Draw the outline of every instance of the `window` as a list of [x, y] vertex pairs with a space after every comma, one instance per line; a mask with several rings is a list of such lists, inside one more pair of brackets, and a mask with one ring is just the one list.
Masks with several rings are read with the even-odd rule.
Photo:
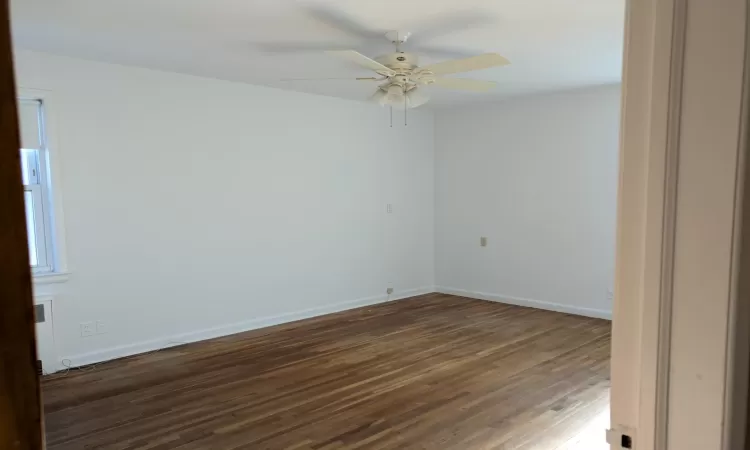
[[46, 142], [44, 129], [43, 110], [43, 102], [38, 99], [19, 99], [19, 114], [21, 145], [20, 153], [26, 215], [30, 262], [32, 269], [35, 273], [53, 272], [54, 268], [51, 235], [51, 211], [49, 198]]

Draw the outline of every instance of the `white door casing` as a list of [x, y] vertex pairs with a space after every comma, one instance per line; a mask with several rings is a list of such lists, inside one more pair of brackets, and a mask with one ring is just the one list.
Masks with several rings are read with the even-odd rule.
[[[742, 194], [745, 121], [741, 121], [745, 79], [747, 5], [744, 0], [632, 0], [628, 3], [626, 28], [617, 249], [612, 358], [612, 427], [634, 437], [634, 448], [642, 450], [733, 449], [728, 430], [735, 419], [728, 404], [744, 387], [732, 382], [732, 366], [746, 363], [736, 360], [732, 324], [739, 314], [736, 300], [738, 231]], [[612, 448], [620, 449], [619, 443], [613, 441]]]

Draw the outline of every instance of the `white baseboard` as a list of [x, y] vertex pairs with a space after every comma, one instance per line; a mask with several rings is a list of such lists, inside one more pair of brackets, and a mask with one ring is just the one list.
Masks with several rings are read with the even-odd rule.
[[63, 370], [67, 367], [77, 367], [101, 362], [189, 343], [201, 341], [294, 321], [384, 302], [435, 292], [433, 285], [400, 291], [391, 296], [381, 295], [321, 306], [310, 309], [250, 320], [222, 326], [146, 341], [60, 358], [56, 371]]
[[556, 303], [497, 294], [472, 291], [441, 286], [435, 286], [435, 291], [442, 293], [460, 296], [509, 304], [553, 311], [609, 320], [612, 320], [612, 311], [589, 308], [567, 305]]

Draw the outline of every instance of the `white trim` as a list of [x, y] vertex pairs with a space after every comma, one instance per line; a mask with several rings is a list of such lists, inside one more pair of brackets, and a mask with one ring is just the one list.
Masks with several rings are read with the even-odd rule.
[[[742, 94], [742, 102], [737, 169], [737, 179], [735, 205], [735, 220], [733, 228], [733, 255], [730, 285], [730, 299], [727, 344], [727, 361], [724, 400], [724, 423], [723, 450], [729, 450], [743, 447], [747, 441], [748, 385], [748, 375], [750, 371], [750, 331], [746, 325], [750, 320], [750, 302], [748, 295], [750, 284], [750, 199], [750, 126], [750, 49], [750, 45], [746, 45]], [[745, 34], [745, 41], [750, 43], [750, 27], [746, 25]], [[746, 11], [746, 24], [750, 24], [750, 7]]]
[[681, 45], [684, 16], [676, 15], [675, 4], [684, 0], [629, 0], [626, 4], [625, 42], [623, 71], [615, 281], [613, 312], [611, 375], [611, 425], [614, 430], [626, 432], [633, 438], [634, 447], [643, 450], [667, 450], [654, 445], [666, 435], [664, 361], [659, 358], [668, 355], [668, 337], [662, 327], [668, 322], [669, 306], [662, 303], [671, 297], [671, 291], [662, 284], [662, 275], [671, 272], [671, 244], [674, 228], [672, 224], [674, 210], [668, 192], [674, 189], [674, 168], [676, 157], [668, 157], [668, 146], [673, 150], [669, 155], [674, 156], [676, 121], [680, 99], [675, 89], [680, 80], [675, 78], [682, 65], [682, 54], [673, 52], [674, 43]]
[[50, 302], [52, 301], [54, 297], [50, 295], [34, 295], [33, 298], [34, 304], [41, 304], [46, 302]]
[[657, 55], [650, 65], [652, 86], [648, 105], [650, 114], [649, 118], [647, 192], [645, 207], [644, 249], [640, 347], [639, 410], [637, 426], [638, 432], [634, 437], [638, 446], [659, 450], [667, 448], [672, 312], [673, 305], [674, 257], [680, 140], [685, 41], [687, 24], [687, 2], [680, 0], [662, 0], [654, 10], [653, 53]]
[[614, 313], [612, 373], [612, 423], [615, 428], [636, 423], [634, 449], [663, 450], [694, 448], [727, 448], [726, 371], [726, 317], [731, 295], [730, 284], [738, 239], [726, 231], [736, 224], [736, 205], [729, 202], [736, 193], [738, 151], [736, 146], [742, 90], [741, 77], [745, 55], [747, 3], [742, 0], [717, 0], [716, 4], [684, 0], [629, 1], [630, 7], [624, 83], [624, 101], [621, 179], [618, 220], [617, 275]]
[[60, 167], [61, 155], [61, 147], [57, 138], [57, 100], [53, 92], [49, 90], [19, 86], [17, 92], [18, 98], [37, 99], [42, 101], [42, 113], [44, 133], [44, 148], [40, 151], [44, 153], [40, 158], [45, 159], [47, 172], [42, 174], [43, 186], [48, 192], [45, 197], [48, 202], [43, 206], [50, 209], [51, 214], [47, 215], [51, 222], [48, 226], [49, 232], [47, 238], [52, 241], [53, 269], [53, 274], [65, 274], [68, 270], [67, 251], [63, 202], [62, 176]]
[[49, 272], [45, 273], [33, 274], [32, 279], [34, 285], [39, 285], [61, 283], [67, 282], [70, 274], [66, 272]]
[[435, 290], [440, 293], [448, 294], [477, 299], [499, 302], [514, 305], [534, 308], [589, 317], [612, 320], [612, 311], [590, 308], [580, 307], [539, 300], [516, 297], [507, 295], [465, 290], [442, 286], [436, 286]]
[[201, 341], [286, 323], [364, 306], [372, 305], [389, 301], [398, 300], [434, 292], [434, 288], [429, 286], [399, 291], [396, 296], [379, 295], [338, 303], [267, 317], [254, 319], [192, 332], [184, 333], [147, 341], [114, 347], [102, 350], [59, 358], [57, 370], [62, 370], [66, 367], [61, 362], [68, 359], [70, 367], [76, 367], [110, 360], [189, 343]]

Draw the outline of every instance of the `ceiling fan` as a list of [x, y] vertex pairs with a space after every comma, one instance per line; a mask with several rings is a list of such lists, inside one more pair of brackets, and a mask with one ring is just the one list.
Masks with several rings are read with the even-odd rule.
[[424, 86], [433, 85], [445, 88], [478, 92], [488, 91], [495, 86], [495, 82], [469, 79], [441, 77], [445, 75], [508, 65], [509, 61], [501, 55], [494, 53], [487, 53], [462, 59], [450, 60], [422, 67], [418, 66], [418, 58], [416, 54], [404, 52], [400, 49], [410, 34], [392, 31], [385, 35], [396, 47], [396, 51], [373, 59], [353, 50], [336, 50], [326, 51], [327, 54], [350, 61], [375, 72], [379, 77], [362, 77], [355, 80], [381, 82], [371, 99], [380, 105], [401, 108], [415, 108], [429, 101], [429, 95], [420, 88]]
[[[495, 82], [468, 79], [441, 77], [446, 75], [506, 65], [510, 62], [501, 55], [491, 53], [445, 61], [420, 68], [417, 52], [406, 52], [401, 49], [411, 36], [409, 32], [389, 31], [384, 37], [396, 47], [394, 52], [371, 58], [355, 50], [334, 43], [326, 44], [293, 43], [287, 44], [267, 44], [265, 48], [272, 51], [323, 51], [328, 54], [352, 62], [375, 72], [379, 76], [358, 78], [354, 80], [381, 82], [371, 98], [373, 102], [397, 108], [413, 108], [428, 102], [429, 96], [422, 87], [430, 85], [451, 89], [479, 92], [488, 91], [495, 86]], [[425, 26], [417, 27], [420, 31], [417, 36], [416, 49], [418, 53], [438, 53], [456, 55], [454, 51], [422, 45], [421, 42], [442, 34], [458, 31], [486, 23], [491, 19], [487, 14], [476, 12], [467, 13], [455, 12], [448, 17], [434, 19]], [[329, 26], [372, 45], [374, 39], [381, 41], [382, 32], [368, 28], [340, 12], [322, 7], [308, 7], [307, 12], [313, 18]], [[371, 45], [362, 50], [366, 53], [374, 52]], [[284, 81], [296, 81], [305, 79], [288, 79]], [[415, 48], [412, 42], [409, 47]]]

